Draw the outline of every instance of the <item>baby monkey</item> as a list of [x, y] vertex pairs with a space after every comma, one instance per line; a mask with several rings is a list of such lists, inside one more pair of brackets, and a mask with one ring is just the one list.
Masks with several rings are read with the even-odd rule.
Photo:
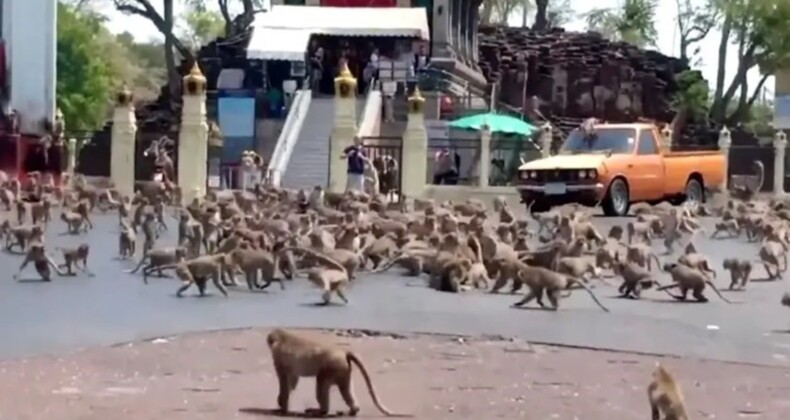
[[730, 271], [731, 277], [731, 283], [728, 290], [735, 290], [736, 286], [738, 286], [738, 290], [744, 290], [749, 281], [752, 268], [752, 263], [748, 260], [736, 258], [726, 258], [723, 262], [723, 268]]

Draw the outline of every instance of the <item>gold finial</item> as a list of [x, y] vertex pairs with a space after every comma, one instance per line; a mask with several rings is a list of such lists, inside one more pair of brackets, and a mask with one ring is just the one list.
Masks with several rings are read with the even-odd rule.
[[199, 66], [196, 61], [193, 66], [188, 75], [184, 77], [183, 82], [184, 86], [184, 90], [187, 94], [192, 95], [199, 95], [205, 93], [207, 80], [201, 71]]
[[116, 106], [122, 107], [124, 106], [128, 106], [132, 103], [133, 99], [133, 93], [129, 89], [126, 83], [124, 83], [116, 94]]
[[353, 96], [356, 90], [357, 84], [357, 79], [353, 75], [349, 69], [346, 60], [343, 59], [341, 69], [338, 75], [334, 80], [336, 94], [342, 98], [348, 98]]
[[414, 90], [408, 99], [410, 105], [410, 109], [411, 113], [421, 113], [423, 110], [425, 99], [422, 95], [420, 90], [418, 86], [415, 86]]

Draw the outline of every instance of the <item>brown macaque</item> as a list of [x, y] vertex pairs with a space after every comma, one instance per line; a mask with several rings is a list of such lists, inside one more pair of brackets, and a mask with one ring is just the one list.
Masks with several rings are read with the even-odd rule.
[[28, 208], [27, 207], [27, 203], [18, 198], [16, 199], [15, 204], [17, 215], [17, 224], [20, 225], [26, 224]]
[[533, 267], [519, 261], [514, 264], [516, 264], [516, 275], [519, 276], [522, 283], [528, 286], [529, 290], [525, 297], [521, 300], [515, 303], [512, 307], [521, 307], [535, 299], [541, 307], [545, 307], [542, 301], [542, 298], [545, 292], [554, 310], [559, 309], [559, 300], [562, 296], [559, 292], [568, 290], [570, 286], [575, 284], [584, 289], [599, 307], [606, 312], [610, 310], [603, 305], [589, 287], [580, 280], [556, 272], [542, 267]]
[[7, 220], [3, 222], [1, 229], [7, 232], [6, 235], [6, 249], [11, 252], [14, 247], [19, 247], [21, 252], [26, 252], [29, 244], [35, 242], [39, 242], [43, 244], [44, 240], [44, 235], [43, 228], [39, 225], [26, 225], [10, 227]]
[[50, 212], [51, 208], [51, 201], [46, 198], [38, 202], [32, 203], [30, 207], [31, 220], [33, 224], [41, 224], [45, 226], [51, 221], [51, 216]]
[[647, 389], [651, 413], [651, 420], [689, 420], [682, 391], [680, 386], [669, 372], [660, 364], [656, 362], [656, 367], [652, 375], [652, 379]]
[[359, 411], [352, 385], [352, 366], [356, 366], [362, 374], [374, 404], [385, 416], [396, 417], [411, 417], [410, 415], [396, 414], [387, 409], [380, 401], [367, 370], [359, 357], [347, 349], [322, 343], [279, 328], [270, 332], [266, 340], [271, 353], [279, 384], [278, 404], [281, 415], [290, 415], [289, 408], [290, 394], [294, 391], [301, 377], [316, 377], [316, 396], [319, 408], [306, 410], [308, 415], [328, 416], [330, 409], [330, 389], [336, 385], [349, 409], [348, 416], [356, 416]]
[[148, 282], [146, 277], [156, 270], [158, 277], [163, 277], [163, 267], [175, 264], [186, 258], [187, 252], [186, 248], [179, 246], [175, 247], [169, 247], [152, 249], [145, 253], [138, 264], [135, 268], [125, 272], [133, 274], [143, 268], [143, 280], [146, 285]]
[[119, 233], [119, 256], [124, 259], [132, 258], [136, 251], [136, 234], [133, 228], [126, 224], [122, 224], [121, 229]]
[[65, 222], [67, 226], [67, 233], [75, 235], [84, 232], [88, 232], [88, 226], [85, 221], [84, 217], [80, 214], [76, 212], [70, 211], [65, 211], [61, 213], [60, 219]]
[[87, 227], [86, 229], [93, 229], [93, 225], [90, 217], [90, 213], [94, 205], [87, 199], [81, 199], [72, 211], [82, 216], [83, 220]]
[[32, 262], [36, 270], [43, 281], [47, 282], [51, 281], [51, 272], [50, 268], [55, 270], [56, 273], [62, 276], [65, 275], [54, 262], [50, 256], [46, 252], [44, 244], [39, 242], [32, 242], [27, 248], [27, 252], [23, 261], [17, 273], [12, 277], [16, 280], [27, 265]]
[[[669, 272], [674, 283], [672, 284], [659, 287], [655, 290], [664, 291], [673, 298], [680, 301], [686, 301], [689, 290], [698, 302], [703, 303], [708, 302], [708, 299], [704, 296], [703, 292], [706, 286], [710, 286], [719, 297], [727, 303], [732, 303], [723, 296], [715, 285], [707, 276], [707, 275], [696, 269], [683, 264], [666, 263], [663, 267], [664, 272]], [[673, 288], [679, 288], [681, 295], [674, 295], [667, 291]]]
[[64, 259], [64, 264], [59, 265], [59, 268], [66, 268], [66, 275], [73, 276], [75, 275], [73, 268], [81, 270], [90, 276], [94, 276], [87, 267], [87, 261], [90, 251], [90, 247], [86, 242], [76, 247], [62, 248], [57, 248], [62, 252]]
[[[176, 297], [181, 297], [184, 292], [195, 283], [197, 279], [205, 279], [210, 278], [217, 289], [226, 297], [228, 296], [227, 291], [221, 281], [221, 274], [225, 267], [227, 256], [224, 254], [202, 256], [167, 266], [162, 267], [162, 269], [175, 268], [177, 276], [181, 272], [182, 285], [176, 292]], [[187, 272], [191, 274], [188, 276], [183, 274]]]
[[752, 269], [752, 262], [748, 260], [737, 258], [727, 258], [723, 260], [723, 269], [730, 271], [731, 277], [731, 283], [728, 290], [736, 290], [736, 285], [738, 290], [744, 290], [746, 286], [749, 282]]

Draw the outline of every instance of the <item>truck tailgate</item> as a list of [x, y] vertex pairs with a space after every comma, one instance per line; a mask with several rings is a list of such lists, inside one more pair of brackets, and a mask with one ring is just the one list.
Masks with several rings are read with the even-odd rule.
[[684, 191], [689, 175], [696, 172], [702, 176], [705, 188], [717, 187], [724, 181], [726, 174], [725, 155], [719, 151], [695, 151], [691, 152], [669, 152], [664, 155], [665, 173], [665, 190], [667, 194], [673, 194]]

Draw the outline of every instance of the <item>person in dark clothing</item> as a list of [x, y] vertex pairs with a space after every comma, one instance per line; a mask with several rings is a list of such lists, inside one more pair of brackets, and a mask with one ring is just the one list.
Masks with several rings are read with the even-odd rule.
[[367, 159], [365, 156], [361, 138], [355, 136], [353, 145], [346, 148], [343, 153], [340, 159], [347, 159], [348, 166], [347, 173], [347, 185], [346, 190], [353, 191], [365, 192], [364, 184], [365, 180], [364, 170]]

